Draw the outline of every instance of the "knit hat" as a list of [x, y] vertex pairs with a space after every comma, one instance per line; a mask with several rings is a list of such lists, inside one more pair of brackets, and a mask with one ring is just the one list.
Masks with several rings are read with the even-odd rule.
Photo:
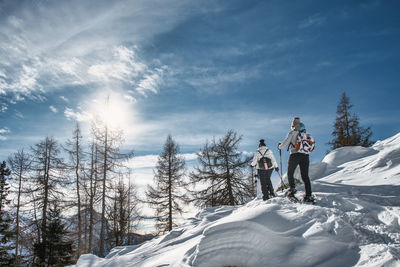
[[[299, 125], [298, 127], [295, 126], [302, 124], [301, 123], [300, 118], [298, 117], [294, 117], [294, 118], [291, 125], [292, 130], [300, 130], [299, 129]], [[298, 128], [298, 129], [295, 129], [297, 128]]]
[[302, 123], [300, 123], [299, 126], [299, 131], [301, 132], [306, 131], [305, 125]]
[[260, 139], [259, 143], [260, 141], [259, 146], [259, 147], [264, 146], [266, 146], [265, 143], [264, 139]]

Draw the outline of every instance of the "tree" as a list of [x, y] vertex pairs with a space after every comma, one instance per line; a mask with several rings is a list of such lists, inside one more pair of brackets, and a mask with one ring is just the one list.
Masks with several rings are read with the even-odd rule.
[[253, 191], [252, 184], [246, 173], [246, 169], [249, 165], [251, 157], [245, 157], [238, 150], [238, 146], [243, 137], [237, 135], [233, 130], [229, 130], [226, 135], [217, 141], [213, 140], [210, 144], [206, 143], [203, 149], [197, 153], [199, 164], [190, 175], [190, 181], [196, 188], [191, 191], [192, 195], [192, 199], [197, 205], [202, 206], [233, 205], [241, 204], [246, 202], [252, 197]]
[[346, 146], [359, 146], [368, 147], [374, 143], [370, 139], [372, 133], [370, 127], [366, 128], [359, 126], [359, 120], [358, 116], [354, 114], [350, 111], [353, 106], [350, 101], [345, 92], [344, 92], [339, 103], [337, 107], [337, 114], [332, 133], [333, 139], [330, 143], [332, 149], [334, 149]]
[[[62, 173], [65, 168], [63, 160], [59, 155], [60, 151], [58, 144], [53, 138], [46, 137], [44, 140], [32, 147], [33, 161], [33, 168], [36, 172], [37, 176], [33, 179], [35, 185], [32, 189], [35, 219], [38, 229], [38, 243], [47, 244], [47, 233], [45, 230], [47, 226], [47, 220], [48, 208], [51, 203], [61, 198], [63, 194], [60, 191], [60, 187], [65, 184], [64, 177]], [[36, 211], [37, 207], [42, 209], [40, 221], [37, 217]], [[46, 250], [42, 252], [45, 253], [43, 257], [47, 259]]]
[[147, 198], [146, 202], [156, 209], [156, 221], [157, 219], [156, 227], [161, 234], [171, 230], [176, 224], [174, 221], [174, 215], [178, 213], [182, 214], [183, 210], [179, 201], [185, 200], [184, 192], [182, 190], [184, 183], [183, 178], [185, 170], [185, 162], [183, 157], [179, 155], [179, 146], [174, 141], [170, 135], [168, 135], [163, 150], [158, 159], [154, 176], [154, 186], [148, 185], [146, 193]]
[[97, 189], [99, 181], [98, 175], [99, 177], [99, 161], [98, 145], [93, 137], [90, 147], [89, 158], [90, 156], [90, 162], [89, 167], [85, 176], [85, 180], [87, 185], [85, 189], [89, 199], [87, 205], [86, 210], [88, 210], [89, 219], [88, 226], [88, 237], [87, 252], [93, 253], [93, 246], [94, 226], [96, 222], [97, 214], [95, 210], [95, 205], [98, 199], [98, 191]]
[[110, 197], [109, 204], [107, 208], [107, 218], [111, 225], [110, 237], [111, 237], [112, 246], [130, 245], [128, 238], [131, 229], [133, 219], [135, 222], [136, 227], [140, 218], [138, 211], [138, 203], [134, 184], [128, 183], [127, 185], [124, 181], [124, 178], [121, 176], [119, 180], [111, 185], [112, 190], [114, 195]]
[[72, 257], [73, 252], [72, 241], [65, 239], [68, 233], [65, 229], [65, 224], [61, 222], [60, 210], [55, 202], [51, 208], [49, 208], [47, 226], [43, 229], [47, 238], [38, 243], [34, 244], [34, 252], [37, 257], [35, 265], [40, 266], [64, 266], [68, 265], [73, 264]]
[[77, 219], [77, 238], [78, 244], [77, 255], [78, 259], [83, 250], [82, 237], [82, 232], [83, 234], [82, 227], [83, 227], [82, 222], [82, 214], [81, 209], [82, 211], [81, 194], [81, 179], [82, 165], [84, 154], [82, 148], [82, 137], [80, 128], [78, 123], [76, 123], [75, 130], [73, 131], [73, 135], [72, 140], [67, 140], [66, 145], [64, 149], [69, 155], [70, 159], [70, 163], [68, 167], [70, 171], [72, 171], [74, 175], [76, 195]]
[[19, 259], [20, 261], [19, 252], [20, 223], [20, 209], [21, 205], [22, 185], [22, 181], [27, 178], [25, 176], [30, 169], [32, 163], [31, 156], [22, 149], [11, 155], [8, 159], [9, 164], [11, 168], [13, 175], [18, 182], [18, 191], [16, 209], [17, 207], [16, 214], [16, 232], [15, 253], [16, 261], [15, 265], [19, 266]]
[[4, 160], [0, 167], [0, 245], [0, 266], [11, 266], [14, 262], [15, 255], [9, 253], [9, 251], [14, 249], [13, 242], [16, 234], [14, 230], [10, 229], [13, 222], [12, 218], [6, 209], [6, 206], [11, 202], [7, 198], [9, 191], [9, 186], [7, 182], [6, 177], [10, 175], [11, 171], [6, 167], [6, 163]]
[[101, 226], [100, 233], [99, 256], [104, 258], [105, 252], [105, 246], [106, 215], [106, 186], [111, 174], [116, 172], [120, 168], [124, 167], [122, 162], [132, 157], [134, 153], [120, 153], [120, 146], [123, 141], [123, 131], [110, 129], [107, 122], [98, 121], [92, 124], [92, 131], [98, 145], [99, 161], [100, 168], [102, 173], [101, 211]]

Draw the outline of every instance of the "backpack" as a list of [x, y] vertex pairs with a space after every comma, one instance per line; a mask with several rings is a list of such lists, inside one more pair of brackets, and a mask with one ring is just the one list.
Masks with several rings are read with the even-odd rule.
[[313, 138], [310, 134], [303, 132], [299, 132], [299, 134], [298, 134], [295, 147], [298, 152], [301, 153], [306, 154], [310, 154], [314, 151], [315, 147], [315, 142]]
[[272, 168], [272, 162], [270, 158], [266, 157], [265, 156], [266, 152], [267, 154], [268, 148], [263, 155], [260, 151], [258, 151], [262, 157], [261, 156], [261, 160], [260, 158], [258, 162], [259, 169], [263, 170], [267, 170], [271, 168]]

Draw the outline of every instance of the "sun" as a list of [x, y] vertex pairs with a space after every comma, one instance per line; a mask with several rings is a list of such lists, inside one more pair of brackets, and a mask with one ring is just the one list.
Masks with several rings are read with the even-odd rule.
[[127, 130], [132, 123], [134, 110], [131, 103], [122, 97], [121, 94], [113, 92], [106, 92], [100, 93], [94, 97], [90, 108], [90, 112], [94, 118], [99, 119], [105, 123], [109, 128], [113, 128], [118, 129]]

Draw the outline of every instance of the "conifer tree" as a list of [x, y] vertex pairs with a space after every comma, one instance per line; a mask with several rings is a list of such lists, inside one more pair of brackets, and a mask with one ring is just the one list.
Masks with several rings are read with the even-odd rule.
[[[109, 222], [111, 227], [110, 236], [110, 240], [111, 246], [115, 246], [130, 245], [128, 239], [130, 232], [133, 220], [138, 222], [140, 218], [138, 207], [138, 203], [137, 199], [135, 186], [132, 183], [126, 184], [122, 175], [118, 181], [119, 182], [115, 182], [110, 186], [114, 196], [110, 196], [109, 204], [107, 207], [107, 218]], [[138, 224], [136, 223], [134, 226]]]
[[[37, 227], [37, 232], [38, 234], [36, 243], [47, 244], [47, 230], [46, 232], [48, 209], [50, 204], [59, 199], [62, 199], [61, 187], [66, 184], [65, 178], [62, 174], [65, 169], [64, 159], [60, 157], [60, 151], [58, 143], [52, 138], [47, 137], [33, 147], [32, 147], [33, 161], [32, 167], [36, 174], [34, 181], [34, 186], [30, 189], [32, 194], [34, 209], [34, 213], [35, 219], [34, 223]], [[36, 212], [37, 208], [41, 208], [41, 218], [38, 217]], [[45, 254], [43, 258], [48, 258]], [[46, 254], [46, 250], [42, 252]]]
[[359, 146], [368, 147], [374, 143], [370, 139], [372, 133], [370, 127], [364, 128], [360, 126], [359, 117], [351, 112], [351, 109], [353, 106], [350, 101], [345, 92], [344, 92], [339, 103], [337, 107], [337, 114], [332, 133], [333, 139], [330, 143], [332, 149], [334, 149], [346, 146]]
[[61, 221], [60, 210], [55, 202], [54, 205], [49, 208], [47, 218], [48, 216], [47, 225], [43, 230], [46, 234], [47, 239], [43, 241], [34, 245], [34, 252], [37, 257], [36, 260], [35, 265], [40, 266], [64, 266], [68, 265], [73, 264], [72, 258], [73, 254], [72, 240], [68, 240], [66, 237], [68, 233], [65, 228], [65, 224]]
[[120, 130], [110, 128], [106, 121], [97, 120], [92, 125], [92, 130], [96, 143], [98, 146], [98, 154], [99, 166], [97, 166], [101, 171], [101, 182], [102, 186], [101, 191], [101, 222], [99, 246], [99, 256], [104, 258], [105, 254], [106, 226], [107, 226], [106, 215], [106, 199], [107, 183], [111, 178], [112, 175], [116, 173], [117, 169], [125, 167], [123, 162], [133, 156], [133, 152], [125, 153], [120, 153], [120, 146], [123, 141], [123, 132]]
[[6, 163], [4, 160], [0, 167], [0, 266], [10, 266], [13, 264], [15, 256], [8, 251], [14, 249], [15, 231], [11, 227], [13, 221], [7, 210], [4, 208], [11, 202], [7, 198], [9, 191], [9, 186], [7, 182], [6, 177], [11, 174], [10, 170], [6, 167]]
[[22, 185], [23, 181], [27, 181], [25, 176], [30, 169], [32, 161], [31, 156], [22, 149], [17, 151], [17, 152], [12, 154], [8, 159], [12, 172], [14, 178], [18, 183], [17, 203], [16, 206], [16, 233], [15, 250], [15, 254], [16, 260], [15, 265], [18, 266], [22, 257], [19, 254], [20, 229], [20, 209], [22, 205], [21, 197], [23, 192]]
[[190, 181], [194, 186], [199, 184], [203, 185], [200, 190], [196, 189], [191, 191], [192, 197], [192, 201], [201, 206], [234, 205], [245, 203], [253, 196], [253, 190], [251, 180], [249, 180], [246, 170], [251, 159], [250, 157], [245, 157], [238, 150], [238, 145], [243, 138], [231, 129], [226, 135], [217, 141], [214, 139], [210, 144], [207, 142], [202, 150], [198, 154], [199, 165], [195, 169], [190, 175]]
[[154, 176], [154, 186], [149, 185], [146, 192], [147, 200], [146, 202], [156, 209], [156, 227], [161, 234], [171, 230], [176, 225], [174, 217], [177, 213], [182, 214], [183, 210], [179, 201], [185, 200], [184, 193], [181, 189], [183, 188], [184, 184], [183, 178], [185, 170], [185, 161], [183, 157], [179, 155], [179, 147], [172, 138], [171, 135], [168, 135], [163, 150], [158, 159]]
[[82, 210], [82, 198], [81, 196], [82, 192], [81, 186], [83, 163], [84, 159], [84, 155], [82, 147], [82, 138], [80, 127], [77, 121], [74, 131], [72, 140], [67, 140], [64, 150], [69, 154], [70, 159], [68, 168], [70, 172], [73, 172], [74, 182], [75, 182], [76, 202], [75, 204], [77, 208], [77, 241], [78, 245], [77, 252], [77, 259], [83, 251], [83, 244], [82, 237], [83, 233]]

